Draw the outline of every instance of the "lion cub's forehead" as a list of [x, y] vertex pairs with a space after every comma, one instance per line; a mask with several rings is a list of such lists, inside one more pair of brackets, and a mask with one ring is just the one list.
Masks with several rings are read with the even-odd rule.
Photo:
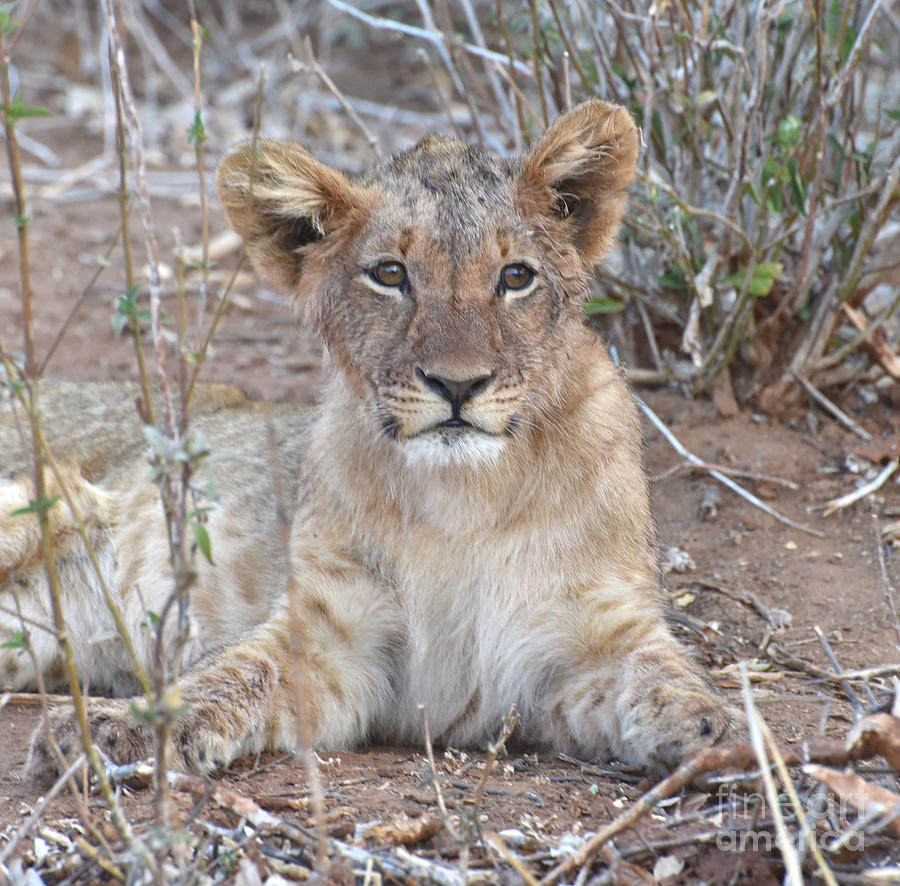
[[516, 224], [522, 217], [516, 210], [514, 166], [512, 161], [452, 139], [439, 136], [429, 136], [410, 149], [374, 166], [363, 178], [363, 184], [377, 187], [391, 197], [387, 206], [398, 222], [405, 221], [404, 216], [414, 219], [426, 219], [437, 227], [435, 234], [451, 234], [454, 238], [479, 239], [498, 228]]

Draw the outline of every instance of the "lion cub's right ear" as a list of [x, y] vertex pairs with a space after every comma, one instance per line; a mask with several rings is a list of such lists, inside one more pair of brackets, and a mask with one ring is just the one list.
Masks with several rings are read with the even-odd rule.
[[295, 289], [301, 270], [306, 246], [324, 237], [365, 207], [365, 192], [339, 172], [315, 159], [309, 151], [297, 144], [269, 139], [241, 143], [221, 161], [216, 174], [217, 190], [231, 225], [244, 239], [250, 256], [258, 272], [277, 286], [288, 291]]

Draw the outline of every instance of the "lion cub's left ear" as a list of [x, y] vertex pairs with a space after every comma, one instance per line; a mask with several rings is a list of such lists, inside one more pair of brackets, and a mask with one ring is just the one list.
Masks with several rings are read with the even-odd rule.
[[258, 272], [281, 288], [294, 295], [305, 256], [304, 247], [327, 236], [350, 217], [363, 211], [366, 203], [365, 192], [336, 170], [317, 160], [309, 151], [297, 144], [270, 139], [241, 143], [221, 161], [216, 174], [217, 189], [231, 226], [244, 238], [248, 252]]
[[557, 118], [524, 157], [519, 192], [524, 203], [555, 216], [572, 228], [573, 241], [587, 266], [598, 262], [611, 246], [624, 210], [627, 188], [633, 179], [639, 147], [638, 132], [631, 115], [622, 107], [594, 99], [583, 103]]

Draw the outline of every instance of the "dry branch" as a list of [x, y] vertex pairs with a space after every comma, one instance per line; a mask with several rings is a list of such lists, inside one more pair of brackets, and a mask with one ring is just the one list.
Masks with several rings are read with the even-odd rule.
[[[721, 483], [755, 506], [784, 524], [819, 538], [823, 538], [824, 534], [820, 531], [796, 522], [787, 517], [771, 507], [728, 477], [716, 470], [708, 470], [709, 474]], [[705, 462], [686, 449], [649, 406], [640, 397], [634, 396], [638, 405], [653, 424], [669, 443], [684, 459], [701, 468], [705, 468]]]

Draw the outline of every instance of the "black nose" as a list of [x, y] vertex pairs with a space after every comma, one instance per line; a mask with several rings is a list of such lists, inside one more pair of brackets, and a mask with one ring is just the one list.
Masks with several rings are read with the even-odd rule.
[[451, 405], [454, 419], [458, 418], [463, 404], [485, 389], [494, 377], [493, 373], [486, 374], [468, 379], [457, 380], [438, 375], [426, 374], [422, 369], [417, 369], [417, 374], [421, 381], [430, 389], [448, 401]]

